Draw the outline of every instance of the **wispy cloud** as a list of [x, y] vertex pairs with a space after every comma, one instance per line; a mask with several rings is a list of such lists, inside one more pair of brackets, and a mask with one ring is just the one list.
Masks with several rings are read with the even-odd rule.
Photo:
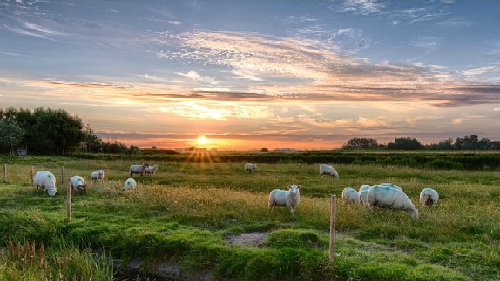
[[368, 15], [381, 12], [385, 7], [385, 3], [384, 5], [381, 1], [373, 0], [347, 0], [342, 3], [342, 5], [340, 11], [343, 12], [351, 12], [355, 14], [366, 15]]
[[218, 80], [217, 82], [214, 78], [206, 76], [202, 76], [196, 72], [194, 71], [190, 71], [186, 73], [177, 72], [176, 74], [190, 79], [193, 81], [200, 82], [204, 82], [212, 84], [218, 84]]
[[448, 19], [437, 23], [437, 25], [446, 27], [451, 28], [465, 28], [469, 27], [473, 25], [473, 23], [467, 20], [463, 19]]

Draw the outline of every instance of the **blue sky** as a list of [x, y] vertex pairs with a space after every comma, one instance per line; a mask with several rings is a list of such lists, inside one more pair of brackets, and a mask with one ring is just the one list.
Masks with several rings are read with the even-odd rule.
[[352, 137], [372, 137], [382, 143], [410, 135], [426, 143], [472, 134], [496, 140], [500, 139], [498, 124], [500, 110], [499, 31], [499, 2], [486, 0], [398, 1], [353, 0], [342, 1], [38, 1], [0, 1], [0, 106], [62, 108], [80, 117], [105, 139], [111, 138], [129, 144], [170, 148], [201, 144], [196, 142], [199, 135], [207, 135], [207, 146], [226, 148], [292, 147], [301, 148], [337, 148]]

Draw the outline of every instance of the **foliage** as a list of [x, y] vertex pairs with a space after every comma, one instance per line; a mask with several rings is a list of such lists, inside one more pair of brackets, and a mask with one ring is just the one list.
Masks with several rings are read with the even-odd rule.
[[342, 149], [372, 149], [379, 148], [379, 144], [378, 144], [377, 140], [376, 140], [372, 138], [362, 138], [356, 137], [356, 138], [349, 139], [347, 143], [342, 146]]
[[23, 140], [27, 147], [30, 154], [47, 154], [51, 155], [58, 154], [62, 155], [76, 151], [84, 139], [83, 126], [81, 119], [76, 116], [72, 116], [62, 109], [55, 110], [51, 109], [37, 108], [32, 112], [26, 109], [22, 109], [18, 110], [11, 107], [1, 112], [0, 118], [14, 119], [24, 131]]
[[10, 148], [10, 155], [14, 155], [14, 148], [22, 142], [23, 137], [25, 134], [25, 130], [19, 126], [15, 119], [11, 118], [6, 118], [4, 119], [0, 119], [0, 147], [6, 147]]
[[417, 139], [409, 137], [403, 137], [399, 138], [395, 138], [395, 142], [389, 142], [387, 145], [387, 149], [390, 150], [418, 150], [423, 148], [423, 146]]

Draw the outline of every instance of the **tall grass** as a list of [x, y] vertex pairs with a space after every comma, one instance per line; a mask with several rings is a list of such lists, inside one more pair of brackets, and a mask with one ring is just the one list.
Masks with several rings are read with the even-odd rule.
[[[111, 250], [113, 254], [124, 259], [140, 256], [149, 264], [164, 260], [177, 261], [185, 271], [201, 268], [213, 271], [216, 276], [247, 280], [316, 280], [320, 279], [359, 280], [499, 280], [498, 268], [500, 264], [497, 246], [500, 239], [498, 208], [498, 173], [490, 171], [431, 171], [405, 167], [349, 164], [335, 165], [341, 180], [319, 175], [319, 165], [299, 163], [259, 164], [255, 173], [244, 173], [244, 163], [199, 163], [155, 162], [160, 168], [155, 176], [134, 176], [138, 183], [138, 189], [121, 192], [125, 179], [129, 177], [128, 166], [137, 162], [121, 160], [111, 161], [76, 160], [67, 158], [56, 162], [37, 162], [34, 170], [49, 169], [60, 179], [59, 163], [65, 166], [65, 177], [80, 175], [88, 179], [92, 170], [105, 169], [105, 180], [98, 182], [88, 182], [87, 192], [80, 196], [73, 195], [73, 221], [65, 222], [64, 200], [65, 188], [59, 184], [58, 194], [52, 198], [35, 189], [29, 182], [29, 163], [9, 163], [9, 170], [16, 169], [17, 173], [9, 173], [8, 186], [0, 186], [0, 233], [17, 241], [39, 241], [52, 248], [62, 244], [61, 253], [68, 249], [68, 260], [78, 245], [84, 244], [95, 250], [103, 246]], [[402, 187], [420, 211], [420, 219], [415, 221], [403, 212], [379, 209], [370, 212], [362, 207], [343, 204], [340, 199], [341, 190], [348, 185], [357, 189], [363, 184], [378, 184], [382, 182], [392, 182]], [[267, 208], [268, 193], [275, 188], [285, 189], [288, 184], [301, 184], [301, 203], [293, 216], [287, 208], [276, 208], [272, 213]], [[336, 250], [338, 255], [332, 265], [328, 263], [329, 202], [332, 194], [338, 195]], [[262, 232], [267, 238], [260, 248], [233, 246], [226, 241], [225, 236], [249, 232]], [[439, 191], [440, 197], [438, 207], [420, 207], [417, 199], [422, 188], [430, 186]], [[64, 270], [64, 277], [86, 271], [69, 264], [73, 269]], [[66, 264], [51, 260], [51, 266], [57, 265], [57, 270], [50, 272], [54, 278]], [[78, 250], [82, 256], [91, 255], [85, 250]], [[68, 240], [60, 242], [59, 233]]]
[[113, 279], [113, 268], [111, 262], [105, 256], [97, 258], [90, 249], [81, 250], [71, 244], [62, 246], [56, 249], [51, 247], [46, 251], [43, 242], [38, 248], [36, 242], [25, 241], [23, 245], [21, 242], [13, 242], [9, 239], [7, 249], [0, 252], [0, 280], [34, 281], [43, 280], [69, 281], [76, 280], [102, 280], [104, 281]]

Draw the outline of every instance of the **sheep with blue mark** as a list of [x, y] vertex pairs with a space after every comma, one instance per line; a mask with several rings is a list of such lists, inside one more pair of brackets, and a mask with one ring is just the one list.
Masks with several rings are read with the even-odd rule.
[[56, 177], [49, 171], [38, 171], [33, 179], [34, 184], [39, 188], [43, 189], [43, 190], [51, 196], [55, 196], [57, 192], [56, 181]]
[[86, 185], [83, 177], [79, 176], [74, 176], [70, 178], [70, 183], [73, 190], [79, 195], [84, 192], [86, 191]]
[[377, 185], [371, 186], [368, 190], [367, 198], [368, 200], [368, 205], [370, 209], [375, 206], [377, 207], [386, 208], [397, 210], [401, 210], [405, 211], [409, 213], [413, 219], [418, 219], [419, 215], [418, 211], [408, 196], [401, 189], [388, 185]]
[[135, 189], [137, 186], [137, 182], [132, 178], [128, 178], [125, 182], [123, 187], [122, 189], [123, 191], [128, 190]]

